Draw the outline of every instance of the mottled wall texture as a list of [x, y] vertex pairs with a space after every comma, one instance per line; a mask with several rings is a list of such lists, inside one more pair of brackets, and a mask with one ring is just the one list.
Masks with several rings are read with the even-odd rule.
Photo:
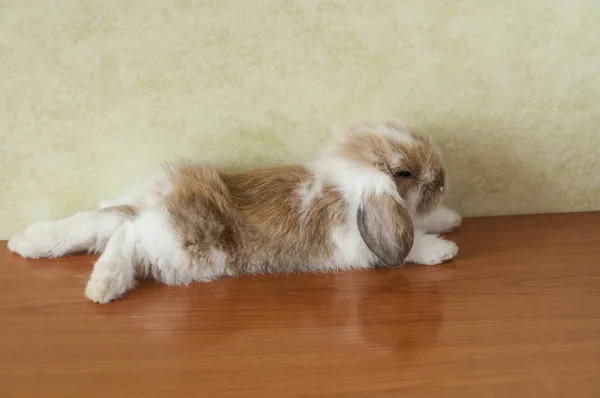
[[32, 221], [59, 217], [97, 205], [166, 161], [182, 157], [200, 159], [227, 167], [308, 160], [328, 137], [332, 125], [394, 118], [432, 136], [444, 150], [451, 185], [447, 202], [466, 215], [489, 215], [577, 211], [600, 208], [600, 0], [425, 0], [421, 1], [393, 0], [0, 0], [0, 238], [6, 238]]

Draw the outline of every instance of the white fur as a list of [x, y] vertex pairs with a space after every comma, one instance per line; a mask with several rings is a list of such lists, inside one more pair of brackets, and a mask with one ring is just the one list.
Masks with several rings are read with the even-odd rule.
[[322, 183], [314, 178], [312, 178], [303, 182], [297, 192], [300, 199], [300, 216], [304, 217], [309, 209], [314, 200], [320, 196], [322, 192]]
[[22, 234], [15, 236], [8, 241], [8, 249], [26, 258], [50, 258], [63, 256], [79, 252], [102, 252], [109, 239], [121, 224], [128, 219], [126, 215], [113, 212], [91, 211], [85, 211], [64, 219], [53, 221], [47, 221], [36, 223], [27, 228]]
[[412, 263], [428, 265], [437, 265], [449, 260], [456, 256], [458, 252], [458, 248], [455, 243], [444, 239], [432, 234], [426, 234], [424, 231], [416, 229], [414, 235], [414, 240], [412, 248], [407, 257], [406, 261]]
[[[349, 219], [345, 225], [335, 228], [331, 234], [331, 240], [334, 246], [333, 259], [333, 265], [327, 268], [332, 269], [366, 268], [376, 262], [377, 258], [368, 248], [361, 237], [356, 220], [357, 208], [355, 213], [353, 208], [349, 210]], [[351, 220], [353, 216], [354, 220]]]
[[459, 226], [462, 220], [462, 218], [457, 212], [441, 205], [424, 217], [419, 217], [414, 220], [416, 226], [424, 230], [428, 233], [437, 234], [447, 232], [453, 230]]
[[367, 169], [352, 161], [335, 156], [325, 156], [310, 166], [317, 179], [330, 182], [341, 191], [349, 207], [346, 221], [343, 225], [333, 229], [330, 238], [334, 246], [333, 263], [326, 268], [331, 269], [366, 268], [376, 263], [377, 258], [368, 248], [361, 237], [356, 220], [359, 206], [364, 198], [373, 195], [386, 195], [399, 196], [394, 183], [390, 176], [380, 171]]
[[136, 257], [133, 230], [131, 222], [124, 222], [116, 231], [111, 238], [106, 246], [105, 250], [96, 263], [86, 287], [85, 292], [86, 297], [95, 302], [102, 303], [106, 303], [121, 295], [135, 286], [135, 265]]
[[192, 270], [192, 263], [190, 258], [184, 250], [170, 222], [167, 210], [163, 206], [142, 211], [138, 216], [133, 224], [135, 237], [135, 246], [138, 262], [143, 268], [142, 275], [151, 275], [158, 280], [168, 284], [185, 284], [193, 281]]
[[195, 262], [182, 247], [179, 239], [171, 225], [168, 212], [163, 206], [144, 210], [134, 221], [123, 223], [110, 240], [104, 252], [96, 263], [85, 293], [88, 298], [99, 303], [105, 303], [117, 298], [134, 286], [136, 276], [151, 276], [157, 280], [170, 285], [183, 285], [199, 281], [209, 281], [225, 274], [227, 255], [223, 252], [214, 248], [210, 250], [205, 259]]
[[397, 195], [397, 189], [391, 177], [384, 173], [374, 169], [367, 169], [356, 162], [336, 156], [326, 156], [321, 158], [309, 166], [318, 179], [330, 182], [335, 186], [339, 188], [348, 203], [358, 205], [362, 198], [371, 194], [378, 195], [384, 194]]

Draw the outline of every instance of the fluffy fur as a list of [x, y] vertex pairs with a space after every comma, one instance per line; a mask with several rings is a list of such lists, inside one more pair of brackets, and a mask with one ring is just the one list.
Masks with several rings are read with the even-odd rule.
[[445, 186], [445, 172], [438, 153], [427, 139], [392, 123], [347, 127], [310, 165], [286, 165], [231, 172], [221, 171], [207, 165], [184, 163], [169, 166], [117, 200], [102, 204], [99, 210], [82, 212], [62, 220], [34, 224], [10, 240], [8, 246], [11, 251], [30, 258], [57, 257], [85, 251], [102, 253], [95, 265], [85, 291], [87, 298], [99, 303], [106, 303], [119, 297], [134, 287], [137, 279], [150, 277], [167, 284], [186, 284], [196, 281], [209, 281], [219, 277], [245, 274], [339, 270], [399, 265], [405, 261], [422, 264], [438, 264], [454, 257], [458, 250], [455, 244], [435, 235], [457, 227], [462, 220], [457, 213], [439, 205]]

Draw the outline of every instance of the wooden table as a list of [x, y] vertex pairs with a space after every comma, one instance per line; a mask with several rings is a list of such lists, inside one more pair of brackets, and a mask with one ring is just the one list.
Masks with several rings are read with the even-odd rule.
[[442, 266], [414, 266], [330, 275], [297, 275], [237, 278], [178, 288], [147, 282], [121, 300], [107, 305], [97, 305], [83, 298], [83, 289], [94, 258], [89, 256], [52, 260], [23, 260], [0, 246], [0, 397], [217, 397], [226, 396], [249, 397], [333, 396], [340, 397], [568, 397], [600, 397], [600, 213], [467, 219], [459, 231], [450, 235], [460, 246], [459, 258]]

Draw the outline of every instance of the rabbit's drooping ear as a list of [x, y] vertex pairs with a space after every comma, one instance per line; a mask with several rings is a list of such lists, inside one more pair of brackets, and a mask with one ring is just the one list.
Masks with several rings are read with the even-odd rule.
[[401, 202], [388, 195], [383, 195], [376, 198], [374, 197], [369, 199], [359, 208], [357, 218], [359, 231], [363, 240], [367, 246], [379, 259], [384, 265], [393, 266], [402, 264], [407, 256], [412, 247], [414, 235], [413, 224], [410, 216]]

